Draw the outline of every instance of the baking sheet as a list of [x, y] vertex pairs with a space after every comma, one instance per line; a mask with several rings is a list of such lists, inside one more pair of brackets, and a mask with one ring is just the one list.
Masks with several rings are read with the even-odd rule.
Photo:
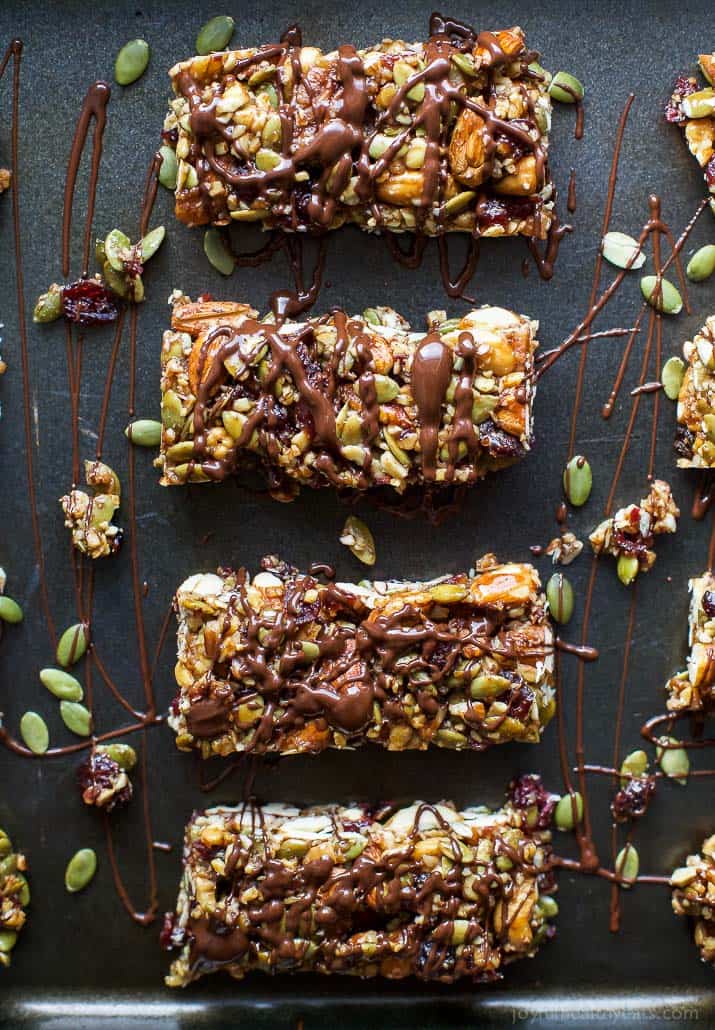
[[[161, 987], [168, 957], [158, 949], [159, 924], [144, 930], [126, 918], [113, 889], [100, 819], [82, 807], [74, 782], [76, 758], [26, 762], [0, 748], [0, 822], [30, 856], [32, 896], [30, 919], [0, 984], [0, 1026], [104, 1027], [114, 1016], [121, 1025], [222, 1026], [244, 1019], [254, 1026], [347, 1024], [434, 1025], [480, 1021], [593, 1022], [600, 1018], [668, 1025], [715, 1018], [713, 971], [699, 963], [686, 922], [674, 919], [663, 887], [640, 887], [624, 897], [621, 933], [608, 933], [609, 886], [601, 880], [561, 875], [559, 934], [535, 959], [510, 968], [504, 984], [488, 989], [256, 976], [239, 986], [217, 976], [180, 995]], [[569, 168], [577, 169], [578, 206], [552, 282], [521, 276], [522, 247], [514, 242], [486, 245], [471, 291], [481, 301], [508, 306], [540, 319], [542, 348], [556, 346], [585, 314], [617, 120], [630, 90], [636, 93], [623, 150], [612, 228], [636, 234], [647, 217], [647, 194], [659, 192], [668, 222], [679, 233], [702, 195], [702, 177], [660, 112], [675, 73], [693, 68], [696, 53], [715, 45], [701, 27], [712, 20], [711, 3], [582, 2], [577, 10], [546, 0], [539, 4], [456, 4], [446, 13], [493, 28], [520, 23], [548, 69], [566, 68], [588, 85], [585, 139], [573, 140], [573, 110], [556, 107], [551, 154], [564, 208]], [[111, 76], [116, 52], [127, 39], [142, 35], [153, 47], [149, 71], [135, 86], [112, 89], [94, 226], [99, 236], [116, 226], [136, 233], [143, 179], [163, 120], [170, 64], [193, 53], [196, 32], [217, 6], [193, 2], [5, 3], [0, 8], [0, 45], [17, 35], [24, 40], [20, 134], [20, 190], [27, 306], [59, 275], [62, 198], [67, 157], [81, 100], [90, 81]], [[361, 578], [363, 569], [336, 540], [347, 511], [331, 492], [305, 493], [292, 505], [276, 504], [233, 487], [161, 490], [147, 452], [136, 455], [140, 577], [150, 585], [143, 612], [153, 642], [174, 589], [188, 573], [226, 563], [256, 568], [262, 554], [276, 552], [301, 567], [316, 559], [333, 561], [341, 579]], [[540, 383], [536, 404], [536, 444], [528, 460], [475, 488], [459, 515], [440, 530], [363, 507], [378, 544], [376, 575], [422, 578], [467, 568], [485, 550], [520, 560], [553, 537], [578, 356], [572, 351]], [[26, 609], [23, 627], [6, 629], [0, 648], [0, 710], [14, 731], [24, 710], [35, 707], [48, 718], [53, 743], [70, 742], [54, 705], [36, 676], [52, 657], [42, 617], [29, 521], [10, 198], [0, 197], [0, 317], [7, 372], [0, 382], [1, 563], [8, 573], [8, 590]], [[259, 768], [254, 789], [263, 800], [452, 799], [461, 804], [499, 801], [507, 781], [519, 771], [540, 771], [552, 789], [561, 789], [555, 723], [539, 747], [502, 747], [485, 754], [388, 754], [377, 750], [292, 759]], [[658, 565], [640, 584], [623, 734], [623, 754], [639, 745], [640, 724], [663, 707], [662, 683], [681, 666], [685, 648], [688, 577], [705, 568], [709, 527], [688, 517], [694, 481], [673, 467], [674, 407], [663, 398], [656, 472], [670, 480], [684, 515], [677, 537], [658, 540]], [[64, 339], [61, 327], [29, 327], [35, 470], [52, 608], [60, 627], [75, 621], [67, 539], [56, 500], [71, 484], [71, 436]], [[169, 238], [146, 272], [148, 296], [139, 320], [137, 414], [157, 417], [160, 335], [168, 320], [167, 296], [173, 287], [265, 305], [270, 292], [289, 282], [284, 258], [223, 280], [204, 260], [201, 233], [175, 223], [168, 194], [161, 190], [152, 221], [166, 224]], [[464, 304], [444, 297], [434, 245], [416, 272], [398, 267], [381, 241], [347, 228], [329, 239], [324, 288], [315, 310], [389, 303], [418, 326], [431, 307], [458, 314]], [[330, 48], [345, 40], [362, 46], [385, 35], [423, 38], [432, 6], [423, 3], [295, 4], [266, 0], [224, 7], [236, 17], [235, 46], [273, 41], [289, 22], [300, 21], [306, 43]], [[176, 751], [168, 728], [150, 731], [149, 787], [155, 839], [174, 842], [171, 854], [157, 853], [161, 909], [172, 907], [180, 870], [179, 840], [191, 808], [241, 795], [240, 773], [207, 797], [199, 791], [197, 764]], [[610, 567], [599, 575], [590, 639], [602, 656], [586, 675], [587, 761], [609, 763], [627, 612], [627, 595]], [[599, 414], [619, 362], [622, 340], [594, 341], [577, 443], [595, 468], [592, 500], [571, 521], [581, 538], [598, 522], [627, 419], [637, 359], [609, 423]], [[712, 779], [662, 786], [637, 834], [642, 872], [665, 874], [712, 831]], [[125, 554], [97, 564], [94, 634], [116, 678], [135, 702], [141, 702], [129, 563]], [[112, 331], [88, 332], [82, 384], [80, 438], [87, 457], [92, 455]], [[113, 816], [119, 859], [131, 894], [143, 905], [147, 888], [140, 804]], [[104, 457], [125, 480], [128, 365], [125, 339], [112, 394]], [[644, 496], [651, 398], [645, 397], [616, 500], [625, 503]], [[693, 315], [665, 321], [664, 354], [674, 353], [715, 307], [712, 285], [693, 288]], [[65, 862], [79, 846], [96, 847], [100, 868], [91, 889], [71, 898], [62, 887]], [[595, 328], [631, 324], [639, 303], [637, 281], [626, 284]], [[590, 783], [597, 839], [606, 858], [609, 838], [608, 782]], [[174, 694], [171, 637], [159, 665], [156, 687], [161, 708]], [[0, 84], [0, 157], [9, 155], [9, 83]], [[564, 709], [573, 739], [575, 661], [564, 661]], [[115, 701], [98, 691], [97, 723], [110, 729], [123, 719]], [[581, 610], [589, 564], [585, 556], [568, 570]], [[715, 230], [706, 212], [686, 250], [712, 241]], [[75, 272], [83, 210], [75, 215]], [[572, 838], [558, 835], [559, 851], [574, 854]], [[538, 560], [544, 579], [552, 571], [548, 559]], [[567, 636], [578, 639], [578, 616]]]

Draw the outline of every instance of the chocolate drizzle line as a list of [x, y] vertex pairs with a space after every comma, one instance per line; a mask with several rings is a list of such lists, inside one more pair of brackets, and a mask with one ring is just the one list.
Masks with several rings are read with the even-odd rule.
[[[152, 684], [155, 668], [168, 631], [169, 619], [165, 617], [152, 663], [148, 661], [136, 547], [137, 528], [135, 508], [134, 454], [129, 446], [129, 487], [125, 495], [129, 516], [129, 532], [138, 647], [144, 696], [144, 712], [137, 709], [127, 700], [102, 661], [95, 641], [91, 642], [84, 665], [86, 705], [93, 712], [95, 671], [118, 703], [131, 715], [133, 721], [66, 746], [50, 748], [44, 755], [35, 755], [0, 724], [0, 743], [16, 755], [39, 760], [75, 754], [140, 731], [142, 735], [139, 772], [143, 795], [142, 808], [147, 855], [149, 903], [144, 911], [137, 911], [124, 885], [108, 819], [106, 823], [107, 846], [115, 884], [121, 902], [134, 920], [145, 926], [155, 919], [158, 905], [147, 777], [147, 730], [164, 720], [157, 715]], [[23, 408], [29, 504], [41, 597], [50, 647], [54, 651], [57, 641], [56, 624], [50, 607], [37, 504], [31, 421], [31, 386], [21, 249], [18, 151], [19, 147], [19, 105], [21, 42], [15, 39], [0, 63], [0, 79], [13, 58], [12, 187], [18, 318], [23, 386]], [[110, 91], [106, 83], [98, 82], [89, 87], [81, 108], [69, 155], [62, 224], [62, 265], [65, 278], [69, 273], [72, 218], [78, 169], [92, 123], [95, 127], [83, 239], [82, 274], [87, 275], [94, 211]], [[70, 400], [73, 481], [79, 480], [79, 404], [82, 369], [82, 334], [68, 326], [65, 339]], [[90, 561], [70, 548], [70, 567], [79, 622], [91, 628], [94, 593], [94, 571]], [[121, 312], [114, 332], [98, 423], [96, 459], [101, 457], [115, 369], [122, 343], [125, 312]], [[146, 232], [157, 187], [156, 172], [160, 164], [155, 158], [150, 169], [141, 216], [142, 233]], [[130, 416], [134, 403], [137, 312], [135, 307], [130, 312]]]

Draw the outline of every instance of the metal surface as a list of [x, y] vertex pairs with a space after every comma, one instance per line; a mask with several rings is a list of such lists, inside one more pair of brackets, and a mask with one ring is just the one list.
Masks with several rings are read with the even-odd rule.
[[[157, 946], [158, 924], [145, 931], [126, 918], [114, 892], [99, 819], [82, 807], [74, 782], [76, 759], [26, 761], [0, 749], [0, 822], [30, 856], [32, 895], [31, 915], [9, 971], [0, 972], [0, 1026], [224, 1026], [244, 1018], [252, 1024], [361, 1025], [430, 1025], [532, 1019], [540, 1025], [616, 1021], [657, 1026], [715, 1019], [713, 972], [700, 964], [687, 926], [672, 915], [666, 889], [641, 886], [624, 897], [621, 933], [608, 931], [609, 886], [601, 880], [561, 875], [559, 934], [534, 960], [509, 969], [504, 984], [484, 990], [330, 979], [253, 978], [236, 986], [218, 976], [179, 996], [161, 988], [167, 958]], [[493, 28], [520, 22], [548, 68], [567, 68], [587, 84], [586, 136], [573, 140], [573, 110], [556, 109], [551, 161], [565, 199], [569, 168], [577, 168], [578, 207], [552, 283], [521, 275], [522, 248], [514, 243], [485, 245], [472, 290], [480, 301], [503, 304], [541, 319], [542, 348], [556, 346], [586, 311], [616, 123], [630, 89], [637, 94], [626, 137], [612, 227], [636, 233], [647, 217], [647, 193], [659, 192], [667, 219], [677, 234], [702, 196], [702, 177], [660, 110], [675, 72], [692, 68], [696, 52], [714, 46], [701, 27], [713, 21], [710, 0], [693, 3], [543, 3], [456, 4], [449, 13]], [[98, 235], [118, 226], [135, 235], [144, 176], [163, 119], [171, 63], [193, 53], [196, 31], [217, 6], [194, 2], [5, 3], [0, 8], [0, 44], [19, 34], [24, 40], [20, 151], [24, 262], [28, 305], [59, 274], [62, 191], [70, 141], [83, 91], [97, 77], [111, 77], [115, 52], [127, 39], [141, 35], [152, 44], [151, 66], [141, 82], [112, 94], [95, 220]], [[340, 578], [362, 577], [363, 571], [336, 539], [347, 511], [330, 492], [305, 493], [292, 506], [272, 503], [232, 487], [161, 490], [147, 453], [137, 454], [140, 576], [150, 585], [144, 613], [153, 640], [175, 586], [190, 572], [235, 562], [255, 568], [263, 553], [277, 552], [301, 567], [316, 559], [335, 561]], [[475, 488], [461, 513], [439, 530], [364, 508], [379, 547], [376, 576], [426, 577], [466, 567], [485, 550], [520, 559], [553, 536], [578, 356], [573, 351], [542, 380], [536, 402], [536, 446], [527, 461]], [[29, 522], [9, 195], [0, 199], [0, 315], [7, 372], [0, 382], [1, 562], [8, 572], [8, 591], [27, 611], [23, 626], [6, 628], [0, 651], [0, 706], [11, 729], [30, 706], [47, 715], [53, 742], [68, 742], [54, 703], [36, 675], [52, 658], [41, 614]], [[539, 747], [502, 747], [484, 755], [441, 753], [394, 755], [374, 750], [284, 761], [259, 770], [255, 791], [264, 799], [315, 802], [354, 797], [498, 802], [507, 781], [518, 771], [539, 770], [553, 789], [561, 789], [555, 724]], [[709, 526], [689, 519], [692, 479], [673, 469], [674, 407], [663, 398], [656, 472], [670, 480], [684, 513], [678, 536], [658, 541], [658, 565], [640, 584], [623, 734], [623, 753], [637, 746], [643, 720], [663, 708], [665, 678], [681, 667], [686, 635], [686, 580], [705, 567]], [[62, 329], [30, 326], [30, 357], [37, 484], [52, 606], [60, 627], [75, 621], [66, 535], [56, 499], [71, 485], [70, 416]], [[265, 305], [270, 291], [287, 284], [284, 259], [223, 281], [205, 262], [199, 232], [174, 223], [170, 198], [162, 190], [152, 219], [167, 224], [168, 240], [146, 273], [149, 300], [140, 313], [137, 413], [156, 418], [160, 341], [171, 287]], [[339, 303], [349, 311], [388, 302], [418, 325], [430, 308], [461, 309], [443, 295], [433, 245], [417, 272], [397, 267], [380, 241], [350, 229], [332, 235], [318, 311]], [[362, 45], [386, 35], [420, 38], [426, 30], [430, 4], [364, 0], [358, 5], [265, 1], [236, 6], [236, 45], [274, 40], [288, 22], [300, 20], [306, 42], [329, 48], [346, 39]], [[192, 807], [240, 795], [241, 776], [228, 780], [209, 799], [199, 791], [195, 761], [176, 752], [168, 728], [150, 730], [149, 786], [156, 839], [174, 843], [171, 854], [157, 853], [161, 909], [172, 906], [179, 875], [178, 841]], [[594, 341], [577, 445], [594, 467], [595, 493], [571, 524], [583, 538], [600, 517], [629, 409], [643, 338], [615, 413], [607, 424], [599, 414], [617, 367], [623, 340]], [[602, 656], [587, 673], [587, 760], [609, 764], [628, 601], [610, 562], [599, 574], [590, 639]], [[700, 779], [686, 787], [664, 784], [637, 834], [642, 872], [665, 874], [712, 830], [712, 780]], [[94, 633], [116, 678], [138, 704], [141, 700], [127, 552], [97, 564]], [[92, 454], [111, 333], [87, 332], [81, 406], [81, 445]], [[131, 894], [142, 905], [146, 884], [139, 801], [114, 816], [119, 855]], [[127, 338], [113, 389], [104, 456], [126, 475]], [[645, 397], [616, 501], [627, 502], [644, 496], [651, 397]], [[692, 289], [693, 315], [665, 321], [665, 355], [672, 354], [715, 307], [714, 289], [706, 284]], [[71, 853], [91, 844], [100, 854], [97, 880], [79, 897], [65, 894], [62, 873]], [[595, 327], [631, 324], [640, 300], [634, 276]], [[591, 782], [597, 838], [605, 861], [609, 853], [608, 782]], [[157, 688], [161, 708], [173, 697], [171, 637], [160, 665]], [[100, 688], [96, 705], [101, 729], [120, 724], [123, 713]], [[9, 83], [0, 85], [0, 158], [9, 152]], [[575, 662], [564, 661], [566, 720], [573, 740]], [[589, 561], [583, 556], [568, 572], [582, 603]], [[692, 247], [713, 241], [713, 219], [706, 213], [692, 237]], [[571, 855], [572, 839], [559, 834], [557, 848]], [[80, 187], [75, 225], [79, 234], [84, 190]], [[542, 576], [550, 575], [549, 559], [539, 560]], [[577, 639], [578, 617], [566, 635]]]

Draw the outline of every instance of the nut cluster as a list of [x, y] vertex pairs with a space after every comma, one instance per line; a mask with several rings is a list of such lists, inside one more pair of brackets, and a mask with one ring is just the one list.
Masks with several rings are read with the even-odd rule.
[[673, 911], [678, 915], [687, 916], [694, 918], [694, 940], [704, 961], [715, 965], [715, 835], [704, 840], [700, 854], [694, 854], [687, 857], [685, 866], [675, 869], [671, 876], [670, 883], [673, 889], [672, 898]]
[[0, 827], [0, 966], [9, 967], [11, 960], [11, 953], [17, 941], [18, 935], [26, 921], [26, 909], [30, 900], [30, 891], [26, 876], [27, 864], [25, 856], [21, 853], [14, 851], [10, 837]]

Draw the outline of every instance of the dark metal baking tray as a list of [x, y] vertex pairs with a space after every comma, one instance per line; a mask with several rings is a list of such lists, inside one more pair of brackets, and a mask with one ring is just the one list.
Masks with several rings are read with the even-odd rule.
[[[32, 913], [9, 972], [0, 974], [0, 1027], [42, 1027], [292, 1025], [448, 1025], [529, 1020], [534, 1025], [594, 1023], [599, 1020], [669, 1026], [715, 1020], [713, 971], [699, 963], [688, 929], [671, 912], [667, 890], [641, 886], [624, 898], [621, 933], [608, 933], [608, 884], [585, 876], [561, 875], [559, 934], [534, 960], [510, 968], [503, 984], [484, 990], [328, 979], [254, 977], [239, 985], [217, 976], [180, 995], [161, 987], [167, 960], [157, 945], [158, 923], [147, 931], [129, 922], [114, 893], [99, 820], [78, 802], [72, 758], [27, 762], [0, 749], [0, 822], [27, 851], [32, 871]], [[96, 77], [111, 77], [116, 50], [129, 38], [143, 35], [153, 47], [150, 70], [138, 84], [112, 93], [95, 221], [97, 233], [118, 226], [136, 232], [141, 189], [168, 96], [167, 68], [193, 52], [197, 28], [222, 7], [236, 15], [236, 44], [272, 41], [291, 21], [300, 21], [306, 42], [330, 48], [344, 40], [364, 44], [387, 35], [420, 38], [426, 30], [430, 4], [363, 0], [358, 5], [270, 0], [229, 5], [153, 0], [37, 3], [5, 0], [0, 9], [0, 41], [23, 38], [20, 182], [27, 305], [59, 274], [62, 191], [71, 137], [83, 92]], [[711, 4], [583, 0], [578, 6], [546, 0], [537, 3], [455, 3], [449, 14], [492, 27], [521, 23], [549, 69], [568, 68], [588, 85], [585, 140], [573, 140], [573, 110], [556, 110], [552, 165], [564, 191], [571, 165], [577, 169], [578, 207], [552, 283], [522, 277], [520, 244], [487, 244], [472, 289], [479, 301], [501, 303], [540, 318], [543, 349], [556, 345], [585, 313], [616, 123], [630, 90], [637, 94], [626, 135], [613, 226], [634, 233], [647, 217], [647, 193], [659, 192], [667, 220], [679, 232], [702, 195], [702, 178], [661, 111], [673, 74], [693, 67], [696, 52], [713, 47]], [[305, 493], [292, 505], [275, 504], [232, 487], [161, 490], [147, 453], [137, 454], [139, 568], [150, 589], [143, 608], [153, 640], [173, 590], [186, 574], [225, 563], [256, 565], [263, 553], [278, 552], [301, 567], [318, 558], [334, 561], [342, 579], [363, 575], [337, 538], [346, 510], [331, 492]], [[441, 529], [365, 508], [378, 544], [377, 576], [425, 577], [466, 568], [482, 551], [522, 559], [553, 536], [578, 355], [573, 351], [541, 382], [536, 403], [536, 445], [528, 460], [475, 488], [461, 512]], [[36, 675], [51, 656], [41, 616], [28, 515], [10, 199], [0, 198], [0, 316], [7, 373], [0, 382], [3, 416], [0, 426], [0, 562], [8, 572], [8, 589], [26, 608], [25, 623], [5, 632], [0, 651], [0, 708], [13, 729], [28, 706], [46, 712], [56, 742], [65, 732]], [[508, 779], [518, 771], [537, 770], [559, 790], [556, 726], [538, 747], [504, 747], [484, 754], [389, 754], [374, 750], [289, 760], [259, 769], [255, 789], [261, 798], [317, 802], [350, 797], [498, 802]], [[660, 544], [657, 566], [640, 584], [624, 728], [623, 751], [638, 747], [641, 722], [663, 707], [662, 682], [681, 665], [685, 646], [687, 577], [705, 568], [709, 526], [689, 519], [692, 479], [672, 467], [673, 406], [663, 401], [656, 472], [670, 479], [683, 511], [681, 532]], [[56, 499], [68, 488], [71, 468], [66, 364], [61, 329], [30, 326], [30, 362], [39, 507], [52, 605], [60, 626], [75, 620], [66, 540]], [[168, 240], [147, 271], [148, 299], [140, 318], [137, 410], [149, 418], [157, 412], [159, 346], [171, 287], [266, 304], [269, 293], [288, 281], [284, 260], [224, 280], [204, 261], [200, 233], [174, 223], [169, 196], [161, 191], [152, 221], [167, 224]], [[461, 309], [443, 295], [433, 246], [416, 272], [396, 266], [381, 241], [348, 228], [329, 239], [325, 284], [316, 309], [390, 303], [418, 325], [429, 308]], [[195, 761], [176, 752], [170, 732], [164, 726], [150, 732], [149, 784], [156, 839], [174, 842], [171, 854], [157, 853], [161, 909], [172, 906], [179, 874], [178, 841], [192, 807], [241, 795], [240, 773], [208, 797], [200, 792]], [[609, 762], [628, 599], [611, 569], [600, 574], [590, 642], [602, 648], [600, 661], [587, 672], [587, 760]], [[611, 422], [598, 414], [621, 356], [622, 340], [593, 343], [578, 444], [595, 467], [594, 497], [571, 521], [582, 537], [599, 517], [625, 425], [635, 362]], [[664, 874], [712, 830], [712, 780], [700, 779], [686, 787], [663, 785], [638, 833], [643, 871]], [[95, 636], [129, 696], [140, 701], [129, 567], [126, 555], [97, 565]], [[81, 444], [91, 454], [110, 342], [109, 331], [87, 333], [82, 391]], [[136, 803], [114, 823], [120, 858], [132, 895], [146, 892], [140, 808]], [[126, 474], [126, 342], [116, 376], [105, 450], [107, 461]], [[638, 500], [645, 485], [650, 399], [646, 397], [616, 499]], [[67, 857], [83, 844], [96, 846], [101, 864], [94, 884], [79, 897], [65, 894], [62, 880]], [[694, 314], [665, 322], [665, 351], [672, 354], [715, 306], [712, 285], [692, 289]], [[627, 283], [596, 328], [629, 323], [638, 304], [637, 282]], [[591, 783], [598, 841], [608, 853], [608, 784]], [[171, 637], [156, 677], [161, 707], [173, 696]], [[0, 86], [0, 156], [9, 151], [9, 88]], [[573, 732], [575, 667], [564, 661], [566, 721]], [[99, 724], [116, 725], [122, 713], [99, 692]], [[568, 572], [582, 602], [589, 562], [582, 557]], [[692, 247], [712, 240], [715, 229], [707, 213], [692, 236]], [[559, 850], [572, 854], [573, 841], [560, 835]]]

